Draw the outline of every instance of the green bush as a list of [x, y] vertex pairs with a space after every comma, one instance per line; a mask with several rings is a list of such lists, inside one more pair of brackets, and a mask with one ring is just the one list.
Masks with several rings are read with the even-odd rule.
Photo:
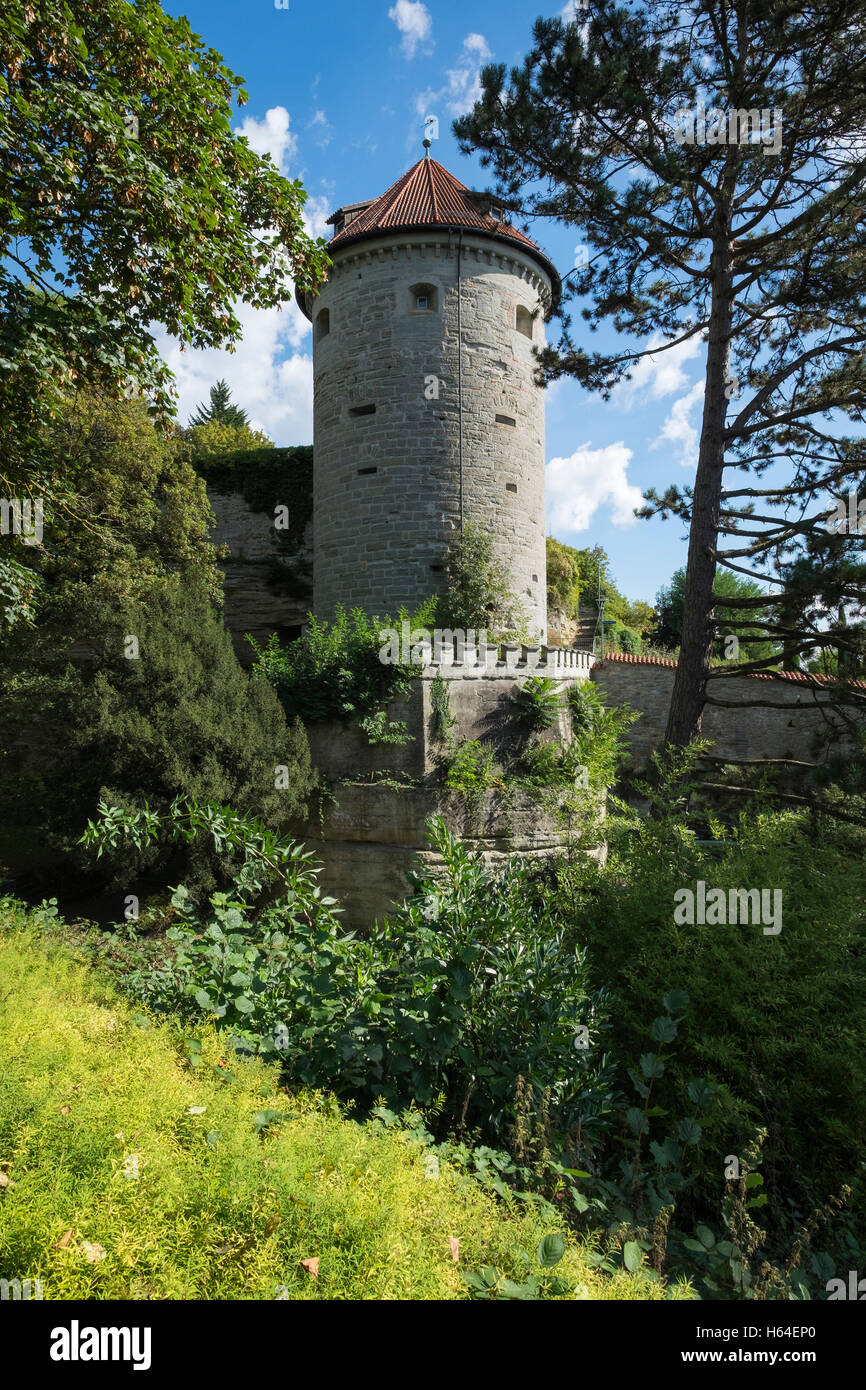
[[[512, 1123], [518, 1077], [526, 1077], [537, 1098], [546, 1090], [559, 1122], [566, 1128], [605, 1107], [604, 1065], [587, 1065], [586, 1055], [574, 1049], [579, 1025], [596, 1033], [601, 1021], [601, 995], [591, 998], [585, 986], [586, 960], [554, 914], [535, 899], [526, 865], [513, 859], [499, 875], [483, 868], [478, 857], [456, 842], [439, 820], [430, 824], [430, 844], [443, 863], [438, 877], [417, 880], [415, 896], [362, 941], [338, 927], [331, 899], [322, 898], [308, 853], [216, 808], [174, 808], [168, 820], [181, 832], [228, 842], [244, 857], [231, 895], [215, 895], [203, 913], [182, 887], [173, 899], [180, 923], [168, 933], [179, 949], [165, 968], [123, 972], [123, 984], [152, 1008], [219, 1019], [241, 1049], [280, 1053], [290, 1081], [328, 1089], [369, 1109], [381, 1096], [395, 1110], [436, 1103], [439, 1125], [502, 1138]], [[101, 824], [89, 828], [89, 842], [111, 846], [123, 835], [139, 845], [165, 828], [156, 815], [104, 809]]]
[[393, 629], [400, 635], [403, 622], [408, 621], [410, 632], [432, 623], [436, 602], [432, 600], [410, 619], [402, 608], [396, 620], [370, 617], [357, 607], [349, 613], [339, 605], [333, 623], [308, 615], [308, 627], [301, 637], [284, 648], [274, 634], [263, 648], [250, 638], [257, 658], [254, 670], [272, 683], [289, 718], [301, 717], [306, 723], [375, 713], [385, 702], [407, 691], [416, 668], [411, 665], [411, 648], [408, 663], [381, 660], [382, 629]]
[[491, 640], [513, 637], [526, 638], [527, 617], [513, 591], [511, 574], [507, 566], [495, 556], [492, 534], [473, 520], [466, 520], [460, 533], [450, 546], [445, 559], [447, 587], [437, 607], [437, 618], [442, 628], [487, 631]]
[[[208, 600], [192, 589], [182, 591], [167, 582], [148, 605], [127, 604], [87, 630], [88, 650], [54, 682], [33, 673], [5, 696], [7, 706], [14, 700], [21, 728], [37, 716], [41, 747], [24, 762], [25, 786], [7, 777], [7, 812], [44, 825], [52, 842], [68, 855], [101, 795], [128, 806], [147, 802], [165, 808], [177, 795], [231, 804], [241, 811], [258, 814], [277, 827], [303, 820], [313, 781], [306, 735], [298, 722], [289, 727], [274, 692], [262, 678], [248, 675], [239, 665], [230, 638]], [[110, 861], [115, 876], [129, 884], [141, 868], [154, 869], [167, 861], [161, 853], [149, 852], [142, 857], [121, 854]], [[138, 655], [127, 657], [129, 638], [136, 638]]]
[[[505, 1279], [525, 1279], [520, 1249], [534, 1250], [562, 1228], [556, 1214], [493, 1198], [443, 1160], [431, 1170], [429, 1153], [413, 1132], [387, 1116], [362, 1125], [345, 1118], [331, 1098], [280, 1090], [275, 1066], [226, 1056], [223, 1039], [208, 1028], [193, 1035], [154, 1021], [119, 998], [104, 973], [83, 965], [57, 937], [8, 901], [0, 903], [0, 1040], [0, 1145], [5, 1181], [0, 1202], [0, 1278], [43, 1279], [46, 1300], [451, 1299], [469, 1296], [460, 1272], [493, 1264]], [[609, 1275], [589, 1263], [587, 1246], [569, 1236], [556, 1272], [566, 1286], [562, 1294], [548, 1288], [545, 1297], [658, 1300], [666, 1292], [641, 1272]]]
[[510, 697], [519, 717], [529, 730], [537, 732], [553, 727], [558, 720], [561, 708], [562, 687], [558, 685], [550, 677], [531, 677]]
[[[586, 943], [596, 979], [615, 984], [611, 1049], [622, 1066], [635, 1065], [657, 1011], [657, 999], [669, 988], [684, 991], [691, 1001], [681, 1045], [654, 1092], [657, 1103], [671, 1114], [688, 1114], [688, 1083], [700, 1076], [717, 1088], [717, 1105], [693, 1165], [693, 1187], [677, 1219], [681, 1227], [716, 1219], [725, 1155], [741, 1155], [766, 1130], [762, 1168], [768, 1203], [762, 1215], [771, 1249], [787, 1249], [800, 1225], [848, 1186], [854, 1190], [848, 1210], [861, 1208], [865, 1196], [863, 1155], [866, 1138], [866, 925], [860, 885], [864, 832], [786, 812], [744, 813], [732, 830], [710, 823], [718, 848], [698, 844], [698, 828], [683, 817], [682, 767], [668, 785], [654, 786], [655, 814], [609, 822], [610, 855], [605, 868], [578, 859], [560, 874], [557, 903]], [[680, 925], [674, 920], [675, 892], [701, 881], [721, 889], [767, 887], [783, 891], [783, 926], [777, 935], [765, 936], [760, 925]], [[845, 1210], [832, 1220], [835, 1258], [848, 1259]]]

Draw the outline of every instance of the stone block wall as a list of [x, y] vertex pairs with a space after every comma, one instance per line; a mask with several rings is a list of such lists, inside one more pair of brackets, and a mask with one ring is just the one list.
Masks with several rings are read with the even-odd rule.
[[[516, 718], [511, 696], [531, 676], [548, 675], [564, 693], [574, 684], [589, 680], [591, 656], [542, 647], [469, 648], [463, 653], [454, 644], [426, 663], [407, 695], [389, 702], [388, 719], [404, 721], [412, 740], [403, 745], [371, 745], [359, 728], [335, 723], [312, 725], [308, 731], [313, 761], [330, 783], [333, 798], [324, 805], [324, 830], [317, 816], [312, 818], [304, 835], [323, 863], [323, 887], [343, 904], [349, 925], [366, 927], [407, 895], [409, 871], [419, 863], [434, 869], [439, 861], [427, 843], [426, 824], [433, 815], [443, 816], [450, 829], [482, 853], [484, 862], [494, 866], [513, 854], [544, 857], [562, 851], [569, 832], [524, 792], [504, 798], [501, 792], [489, 792], [469, 803], [459, 793], [445, 789], [438, 780], [444, 747], [434, 734], [433, 682], [440, 674], [446, 683], [455, 739], [479, 739], [494, 746], [526, 737]], [[418, 785], [390, 786], [367, 780], [373, 774], [412, 778]], [[544, 735], [568, 740], [571, 734], [565, 700], [559, 725]], [[590, 852], [603, 855], [603, 845], [594, 845]]]
[[[315, 397], [315, 612], [330, 619], [338, 602], [393, 616], [403, 603], [411, 610], [443, 587], [443, 559], [460, 521], [460, 443], [457, 236], [444, 231], [388, 237], [338, 250], [326, 284], [313, 302]], [[484, 526], [512, 573], [515, 588], [538, 639], [546, 635], [543, 392], [533, 383], [533, 344], [542, 344], [544, 304], [551, 287], [535, 260], [518, 249], [467, 233], [462, 237], [460, 305], [463, 347], [463, 514]], [[433, 309], [419, 312], [414, 307], [413, 287], [429, 286]], [[532, 314], [532, 340], [515, 328], [518, 305]]]
[[[340, 901], [347, 926], [364, 929], [406, 897], [410, 889], [408, 874], [414, 870], [434, 871], [442, 862], [427, 841], [426, 825], [433, 816], [442, 816], [451, 831], [481, 854], [483, 864], [496, 869], [513, 854], [544, 858], [562, 852], [566, 834], [550, 812], [541, 811], [537, 801], [524, 794], [514, 794], [506, 806], [500, 792], [487, 792], [470, 808], [460, 794], [429, 786], [396, 788], [378, 785], [340, 784], [324, 815], [324, 833], [317, 819], [310, 822], [305, 839], [323, 863], [322, 890]], [[588, 848], [594, 857], [603, 858], [604, 846], [600, 844]]]
[[[811, 761], [814, 735], [825, 730], [832, 717], [823, 698], [794, 672], [783, 678], [773, 678], [766, 674], [712, 679], [708, 685], [709, 695], [746, 706], [750, 700], [761, 700], [778, 707], [752, 707], [737, 709], [708, 705], [704, 712], [702, 734], [714, 742], [714, 756], [736, 760], [783, 758]], [[642, 714], [629, 733], [632, 756], [640, 764], [662, 740], [666, 725], [675, 671], [675, 662], [618, 655], [593, 663], [592, 678], [604, 690], [607, 703], [618, 705], [627, 704]]]
[[216, 544], [228, 546], [228, 555], [220, 562], [224, 575], [224, 621], [232, 637], [236, 653], [243, 664], [251, 665], [255, 654], [243, 635], [249, 632], [262, 644], [276, 631], [285, 639], [299, 632], [312, 606], [312, 524], [307, 526], [303, 545], [290, 553], [281, 542], [280, 532], [275, 529], [273, 513], [253, 509], [240, 493], [221, 493], [208, 485], [208, 499], [217, 520], [212, 539]]

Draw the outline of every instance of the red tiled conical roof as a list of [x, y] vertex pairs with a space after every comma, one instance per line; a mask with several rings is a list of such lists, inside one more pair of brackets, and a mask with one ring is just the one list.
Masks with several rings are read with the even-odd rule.
[[530, 238], [508, 223], [497, 219], [478, 205], [469, 189], [434, 159], [425, 156], [331, 239], [330, 252], [357, 240], [370, 238], [382, 233], [426, 227], [461, 227], [517, 243], [539, 261], [558, 291], [559, 277], [553, 265]]

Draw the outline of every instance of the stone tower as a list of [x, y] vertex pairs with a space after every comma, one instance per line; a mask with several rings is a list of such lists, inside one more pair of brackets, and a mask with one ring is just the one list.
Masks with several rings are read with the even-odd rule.
[[405, 604], [411, 611], [443, 586], [443, 558], [464, 517], [478, 522], [492, 534], [497, 555], [508, 564], [534, 640], [546, 639], [544, 403], [542, 390], [533, 383], [533, 346], [543, 343], [544, 319], [561, 287], [554, 267], [532, 241], [507, 223], [489, 196], [473, 194], [428, 154], [378, 199], [342, 207], [329, 220], [336, 229], [328, 250], [334, 263], [319, 294], [299, 301], [314, 327], [314, 612], [330, 619], [338, 602], [384, 617]]

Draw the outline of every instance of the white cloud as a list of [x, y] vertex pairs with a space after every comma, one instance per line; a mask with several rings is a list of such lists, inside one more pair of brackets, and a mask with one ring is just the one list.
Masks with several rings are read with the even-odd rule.
[[460, 54], [454, 67], [445, 71], [446, 83], [438, 89], [429, 88], [416, 97], [416, 111], [423, 116], [444, 104], [449, 115], [457, 117], [469, 111], [481, 95], [480, 72], [481, 66], [493, 56], [483, 35], [471, 32], [464, 40]]
[[[699, 355], [703, 347], [700, 335], [696, 335], [666, 350], [643, 357], [632, 367], [630, 380], [621, 383], [613, 390], [611, 398], [614, 404], [627, 408], [631, 407], [640, 394], [646, 399], [657, 400], [676, 391], [681, 390], [689, 384], [687, 373], [683, 370], [683, 364]], [[667, 340], [661, 334], [655, 334], [648, 340], [647, 349], [661, 348]]]
[[261, 122], [250, 116], [245, 117], [241, 125], [233, 129], [235, 134], [245, 137], [253, 150], [260, 155], [269, 154], [281, 173], [287, 173], [289, 159], [297, 153], [297, 138], [290, 130], [290, 115], [284, 106], [278, 106], [268, 110]]
[[633, 509], [640, 506], [643, 500], [640, 489], [627, 481], [627, 470], [633, 452], [621, 442], [595, 450], [588, 444], [578, 448], [569, 458], [554, 458], [547, 464], [547, 490], [548, 520], [551, 533], [559, 535], [587, 530], [600, 507], [607, 505], [613, 525], [626, 527], [635, 524]]
[[305, 229], [310, 236], [314, 238], [321, 236], [330, 237], [333, 233], [333, 228], [329, 228], [327, 220], [334, 210], [332, 196], [322, 195], [309, 196], [302, 212]]
[[[307, 337], [311, 328], [292, 297], [281, 309], [256, 309], [239, 302], [233, 306], [242, 327], [242, 339], [233, 353], [218, 349], [180, 350], [178, 343], [164, 332], [156, 334], [157, 348], [176, 378], [178, 422], [184, 426], [199, 404], [208, 400], [210, 387], [219, 379], [227, 380], [234, 402], [248, 412], [252, 426], [264, 431], [277, 446], [312, 442], [312, 362]], [[291, 132], [289, 112], [280, 106], [268, 110], [261, 121], [248, 115], [234, 133], [245, 136], [257, 154], [269, 154], [284, 175], [297, 148], [297, 137]], [[305, 228], [312, 238], [329, 234], [326, 220], [333, 209], [332, 198], [326, 194], [310, 196], [301, 214]], [[327, 123], [323, 113], [317, 110], [310, 124], [321, 128]]]
[[401, 47], [405, 57], [412, 59], [421, 46], [428, 47], [432, 34], [432, 18], [425, 4], [417, 0], [396, 0], [395, 4], [388, 12], [388, 16], [396, 25], [401, 34]]
[[321, 148], [327, 147], [333, 137], [333, 129], [323, 110], [317, 109], [305, 128], [309, 130], [316, 130], [315, 144]]
[[682, 467], [696, 467], [698, 454], [699, 434], [697, 426], [692, 422], [692, 413], [696, 405], [703, 400], [705, 388], [702, 380], [693, 385], [688, 393], [675, 402], [662, 427], [661, 431], [651, 447], [655, 450], [664, 444], [673, 445], [678, 455], [678, 461]]
[[176, 341], [165, 334], [157, 335], [157, 348], [174, 374], [179, 395], [178, 422], [184, 426], [199, 404], [208, 400], [210, 387], [221, 377], [229, 383], [233, 401], [248, 412], [252, 426], [263, 430], [278, 446], [312, 441], [312, 359], [300, 346], [310, 329], [307, 321], [293, 301], [280, 309], [256, 310], [244, 304], [235, 307], [243, 328], [243, 339], [234, 353], [215, 349], [181, 351]]

